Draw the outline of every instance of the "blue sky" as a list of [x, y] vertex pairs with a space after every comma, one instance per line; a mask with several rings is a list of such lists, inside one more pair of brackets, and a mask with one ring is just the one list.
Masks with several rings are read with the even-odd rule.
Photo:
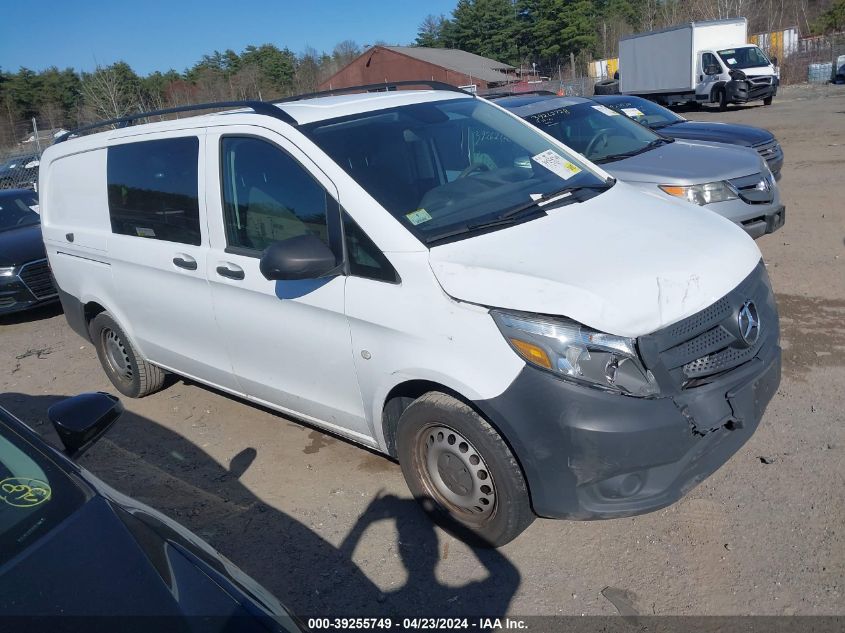
[[230, 48], [239, 52], [249, 44], [271, 43], [300, 53], [306, 46], [329, 51], [341, 40], [352, 39], [362, 46], [380, 40], [400, 44], [413, 42], [421, 20], [429, 13], [450, 15], [457, 0], [200, 0], [188, 2], [184, 0], [39, 0], [31, 3], [14, 0], [0, 4], [0, 68], [16, 72], [21, 65], [37, 71], [52, 66], [88, 70], [120, 60], [126, 61], [140, 74], [173, 68], [180, 71], [194, 64], [205, 53]]

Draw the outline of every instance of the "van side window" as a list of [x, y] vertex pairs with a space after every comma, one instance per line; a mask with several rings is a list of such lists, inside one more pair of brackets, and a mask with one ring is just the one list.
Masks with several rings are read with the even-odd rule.
[[704, 53], [702, 56], [702, 72], [705, 73], [709, 66], [713, 65], [718, 66], [721, 70], [721, 66], [718, 61], [715, 55], [711, 53]]
[[342, 213], [343, 223], [350, 273], [355, 276], [381, 281], [396, 283], [400, 281], [398, 274], [382, 252], [345, 211]]
[[109, 147], [107, 151], [107, 187], [110, 218], [113, 233], [194, 245], [201, 244], [198, 195], [198, 161], [199, 141], [197, 137], [176, 138], [129, 143]]
[[274, 144], [253, 137], [223, 137], [221, 150], [224, 220], [228, 247], [261, 252], [271, 243], [310, 233], [318, 237], [331, 247], [332, 243], [328, 228], [328, 210], [336, 205], [322, 186], [294, 159]]

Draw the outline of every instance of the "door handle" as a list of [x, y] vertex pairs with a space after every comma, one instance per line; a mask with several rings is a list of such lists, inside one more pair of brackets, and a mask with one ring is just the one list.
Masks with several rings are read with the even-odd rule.
[[235, 280], [243, 280], [245, 276], [244, 270], [239, 267], [232, 264], [219, 265], [216, 269], [217, 274], [223, 277]]
[[189, 256], [185, 255], [178, 255], [172, 259], [173, 264], [178, 267], [189, 270], [197, 270], [198, 265], [195, 259]]

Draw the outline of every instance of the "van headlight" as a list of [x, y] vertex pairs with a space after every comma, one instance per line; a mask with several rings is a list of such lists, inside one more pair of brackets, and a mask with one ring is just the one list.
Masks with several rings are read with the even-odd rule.
[[727, 182], [721, 181], [716, 182], [687, 186], [665, 185], [659, 185], [659, 188], [666, 193], [673, 196], [685, 199], [688, 201], [701, 206], [708, 204], [732, 200], [738, 197], [736, 193]]
[[550, 371], [563, 378], [591, 386], [629, 395], [643, 397], [658, 394], [660, 390], [652, 373], [644, 367], [636, 349], [635, 339], [607, 334], [589, 328], [569, 319], [544, 316], [493, 309], [491, 314], [498, 327], [515, 352], [532, 365]]

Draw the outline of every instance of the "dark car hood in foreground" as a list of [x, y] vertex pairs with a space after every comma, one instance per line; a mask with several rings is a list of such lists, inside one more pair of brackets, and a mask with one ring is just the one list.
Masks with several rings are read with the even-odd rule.
[[191, 624], [184, 617], [202, 619], [204, 631], [262, 631], [299, 630], [288, 626], [292, 620], [257, 612], [255, 606], [238, 599], [238, 590], [231, 578], [218, 572], [201, 557], [199, 552], [180, 538], [166, 539], [147, 522], [159, 522], [160, 515], [153, 510], [148, 516], [143, 510], [115, 505], [104, 497], [94, 496], [51, 532], [0, 569], [0, 612], [5, 617], [80, 617], [77, 622], [81, 631], [88, 625], [87, 618], [116, 618], [113, 630], [144, 629], [144, 617], [161, 617], [167, 631], [191, 630]]
[[29, 226], [0, 231], [0, 266], [8, 266], [17, 265], [27, 262], [46, 258], [46, 253], [43, 241], [40, 225]]
[[685, 121], [656, 130], [661, 134], [675, 138], [719, 142], [740, 145], [751, 146], [771, 141], [775, 137], [767, 130], [746, 125], [717, 122]]

